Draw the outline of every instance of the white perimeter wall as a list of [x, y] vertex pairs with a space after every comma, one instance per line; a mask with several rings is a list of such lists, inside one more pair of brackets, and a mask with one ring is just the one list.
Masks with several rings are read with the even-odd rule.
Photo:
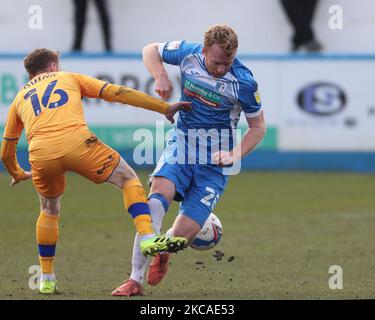
[[[164, 0], [107, 0], [112, 21], [114, 51], [120, 52], [127, 51], [139, 52], [144, 45], [150, 42], [183, 39], [197, 42], [202, 40], [204, 30], [210, 25], [216, 23], [228, 23], [237, 30], [240, 40], [239, 53], [288, 52], [291, 29], [282, 10], [279, 0]], [[8, 1], [2, 0], [1, 4], [0, 17], [0, 52], [25, 52], [36, 47], [48, 47], [62, 51], [70, 50], [73, 36], [73, 2], [69, 0], [24, 0]], [[359, 52], [364, 53], [375, 52], [375, 0], [320, 0], [315, 17], [314, 26], [317, 36], [325, 46], [327, 52]], [[84, 47], [88, 51], [101, 51], [103, 47], [97, 13], [92, 2], [90, 2]], [[334, 4], [342, 5], [344, 12], [344, 29], [333, 31], [328, 28], [328, 7]], [[29, 30], [29, 9], [31, 5], [40, 5], [43, 9], [43, 30]]]

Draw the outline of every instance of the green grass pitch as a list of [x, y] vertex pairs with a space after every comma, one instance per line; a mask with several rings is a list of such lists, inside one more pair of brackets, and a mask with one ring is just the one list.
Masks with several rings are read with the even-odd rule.
[[[145, 296], [134, 299], [340, 299], [375, 298], [375, 249], [374, 242], [375, 208], [375, 180], [373, 175], [342, 173], [292, 173], [245, 172], [231, 178], [229, 184], [215, 211], [222, 221], [224, 231], [222, 239], [216, 248], [202, 252], [189, 249], [172, 257], [169, 271], [165, 279], [156, 287], [145, 286]], [[55, 268], [61, 294], [51, 297], [42, 297], [29, 288], [29, 266], [38, 264], [35, 236], [35, 223], [39, 213], [38, 199], [30, 181], [24, 182], [11, 189], [9, 176], [0, 174], [0, 253], [0, 299], [119, 299], [110, 296], [111, 291], [127, 278], [130, 272], [131, 254], [135, 229], [129, 215], [124, 211], [121, 192], [110, 185], [95, 185], [74, 174], [68, 175], [67, 188], [63, 197], [59, 239]], [[328, 280], [333, 275], [328, 272], [330, 265], [340, 265], [343, 270], [343, 289], [333, 290], [328, 287]], [[177, 208], [175, 203], [166, 217], [163, 230], [167, 230], [172, 224]], [[218, 261], [214, 258], [215, 249], [224, 252], [222, 260]], [[139, 172], [145, 185], [148, 172]]]

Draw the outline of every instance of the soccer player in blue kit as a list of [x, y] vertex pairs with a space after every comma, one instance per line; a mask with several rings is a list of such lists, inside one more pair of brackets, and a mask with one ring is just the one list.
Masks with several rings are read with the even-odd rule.
[[[146, 46], [143, 50], [144, 63], [155, 80], [155, 90], [161, 98], [168, 99], [172, 91], [172, 86], [162, 62], [179, 66], [181, 73], [181, 100], [192, 102], [193, 110], [189, 112], [180, 111], [177, 124], [151, 177], [151, 187], [149, 202], [154, 229], [160, 231], [163, 218], [173, 200], [181, 202], [179, 212], [173, 225], [173, 235], [186, 237], [190, 242], [199, 231], [223, 193], [228, 181], [228, 167], [233, 166], [251, 151], [262, 139], [266, 131], [264, 117], [257, 83], [254, 79], [251, 71], [236, 58], [238, 39], [234, 30], [226, 25], [214, 25], [206, 31], [203, 45], [184, 41], [176, 41], [164, 43], [154, 43]], [[139, 252], [139, 235], [135, 236], [132, 261], [132, 272], [130, 278], [111, 294], [117, 296], [143, 295], [143, 285], [144, 275], [149, 261]], [[169, 253], [161, 253], [152, 259], [147, 278], [148, 285], [157, 285], [167, 273]], [[243, 111], [249, 127], [239, 144], [235, 144], [235, 130], [242, 111]]]

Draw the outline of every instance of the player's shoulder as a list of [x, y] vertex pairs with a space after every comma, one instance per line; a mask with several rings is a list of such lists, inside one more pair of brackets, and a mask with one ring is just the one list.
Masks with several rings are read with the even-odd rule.
[[172, 41], [164, 43], [163, 50], [163, 52], [167, 53], [180, 52], [186, 55], [197, 53], [197, 54], [202, 52], [202, 49], [203, 45], [198, 43], [190, 42], [189, 42], [185, 40], [175, 40], [177, 41]]
[[81, 76], [83, 76], [84, 75], [76, 72], [64, 71], [59, 71], [56, 76], [61, 82], [61, 83], [73, 85], [79, 85], [79, 83], [81, 80]]
[[15, 96], [12, 102], [12, 105], [16, 105], [16, 108], [22, 100], [25, 100], [20, 98], [23, 98], [27, 92], [25, 88], [26, 87], [22, 87], [22, 89], [21, 87]]
[[62, 78], [70, 78], [70, 79], [74, 78], [79, 74], [77, 73], [66, 71], [60, 71], [58, 72], [57, 73], [57, 77]]
[[183, 45], [185, 50], [190, 51], [192, 53], [202, 53], [203, 44], [199, 43], [184, 41], [183, 40]]
[[247, 86], [252, 88], [256, 88], [258, 84], [254, 78], [252, 71], [242, 63], [239, 59], [235, 58], [235, 59], [232, 66], [230, 71], [239, 83], [240, 85]]

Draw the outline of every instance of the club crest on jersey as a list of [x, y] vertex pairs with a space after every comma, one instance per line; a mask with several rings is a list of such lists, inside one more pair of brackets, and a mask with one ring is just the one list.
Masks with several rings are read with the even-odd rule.
[[227, 86], [227, 84], [219, 81], [216, 85], [215, 90], [216, 91], [223, 94], [224, 93]]
[[167, 43], [167, 44], [165, 48], [165, 50], [171, 51], [176, 50], [180, 47], [181, 41], [174, 41]]

